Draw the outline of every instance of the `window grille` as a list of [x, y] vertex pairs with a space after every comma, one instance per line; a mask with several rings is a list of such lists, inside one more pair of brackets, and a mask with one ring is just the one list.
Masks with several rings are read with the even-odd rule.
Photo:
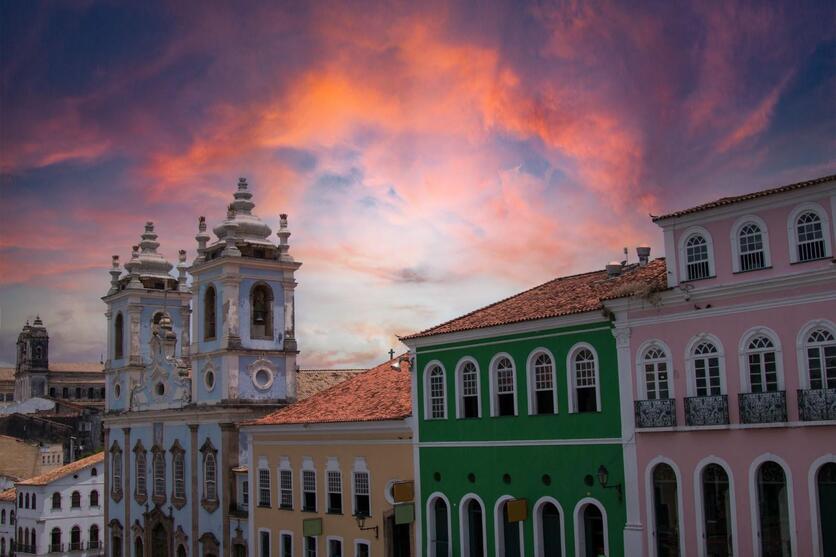
[[706, 239], [700, 235], [694, 235], [689, 238], [686, 243], [686, 251], [687, 273], [688, 280], [695, 280], [709, 278], [710, 274], [708, 245]]
[[302, 511], [316, 512], [316, 476], [314, 471], [310, 470], [303, 470], [303, 506]]
[[292, 507], [293, 492], [292, 481], [292, 470], [280, 470], [280, 508], [285, 509], [291, 509]]
[[739, 233], [740, 267], [740, 271], [747, 271], [765, 268], [765, 261], [762, 234], [760, 228], [755, 224], [747, 224], [741, 228]]
[[369, 474], [366, 472], [355, 472], [354, 475], [355, 499], [355, 514], [359, 516], [370, 516], [370, 495]]
[[430, 373], [430, 412], [431, 418], [445, 418], [445, 380], [443, 370], [438, 366], [434, 366]]
[[821, 220], [819, 216], [813, 212], [806, 212], [799, 216], [796, 222], [798, 260], [801, 262], [824, 258], [826, 254], [825, 249], [825, 244]]
[[695, 358], [694, 362], [695, 378], [696, 396], [714, 396], [722, 394], [720, 377], [719, 356], [716, 348], [711, 342], [703, 342], [696, 347], [694, 351]]
[[268, 469], [259, 469], [258, 474], [258, 481], [259, 479], [258, 489], [259, 493], [258, 498], [258, 507], [270, 507], [271, 503], [270, 490], [271, 492], [270, 483], [270, 473]]
[[327, 474], [328, 500], [328, 513], [342, 513], [342, 492], [341, 473], [338, 471], [328, 471]]

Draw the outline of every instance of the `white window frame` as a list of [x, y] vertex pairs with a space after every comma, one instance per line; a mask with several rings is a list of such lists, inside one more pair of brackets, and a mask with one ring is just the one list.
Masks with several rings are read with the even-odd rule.
[[[679, 264], [680, 282], [690, 282], [700, 280], [704, 280], [716, 277], [715, 256], [712, 237], [708, 230], [700, 226], [693, 226], [686, 229], [680, 236], [678, 249], [679, 259]], [[688, 240], [693, 236], [698, 234], [702, 235], [706, 242], [708, 257], [709, 276], [704, 278], [696, 279], [689, 279], [687, 269], [688, 264], [686, 246]]]
[[426, 533], [427, 535], [426, 546], [427, 554], [433, 551], [433, 541], [436, 530], [435, 519], [435, 515], [433, 511], [433, 505], [437, 499], [443, 500], [447, 506], [447, 520], [448, 542], [448, 557], [452, 557], [453, 553], [452, 531], [451, 526], [452, 520], [451, 516], [452, 510], [449, 500], [442, 492], [433, 492], [427, 499], [426, 507], [427, 525]]
[[[294, 506], [293, 472], [293, 469], [289, 457], [283, 455], [279, 460], [279, 464], [277, 467], [277, 480], [276, 484], [277, 490], [277, 508], [284, 510], [292, 510]], [[290, 472], [290, 507], [282, 507], [282, 472]]]
[[321, 556], [320, 555], [319, 547], [319, 542], [320, 536], [306, 536], [302, 535], [302, 553], [303, 557], [307, 557], [308, 552], [307, 541], [308, 538], [312, 538], [314, 541], [314, 549], [317, 557]]
[[[424, 369], [424, 420], [442, 420], [446, 419], [448, 415], [447, 410], [447, 376], [445, 367], [437, 360], [433, 360], [426, 365]], [[433, 417], [432, 412], [432, 403], [430, 374], [435, 366], [440, 368], [442, 376], [443, 394], [443, 416], [439, 417]]]
[[753, 543], [752, 547], [758, 556], [763, 554], [761, 543], [762, 539], [761, 533], [758, 497], [758, 469], [766, 462], [774, 462], [782, 468], [785, 475], [789, 530], [791, 555], [798, 555], [796, 529], [793, 485], [791, 467], [780, 457], [771, 453], [765, 453], [753, 460], [749, 468], [749, 485], [750, 505], [751, 528]]
[[[504, 504], [515, 499], [515, 497], [506, 494], [499, 497], [496, 502], [494, 508], [494, 524], [495, 550], [497, 555], [503, 555], [505, 551], [502, 507]], [[526, 555], [525, 548], [524, 521], [518, 521], [520, 545], [519, 548], [519, 554], [522, 556]]]
[[[745, 215], [736, 220], [731, 229], [730, 238], [732, 257], [732, 269], [734, 273], [755, 271], [770, 268], [772, 264], [771, 259], [771, 251], [769, 241], [768, 227], [763, 219], [755, 215]], [[749, 271], [743, 271], [740, 264], [740, 259], [741, 255], [740, 248], [739, 235], [742, 228], [748, 224], [753, 224], [759, 227], [761, 235], [764, 264], [763, 268], [753, 269]]]
[[[271, 492], [272, 488], [269, 484], [273, 481], [270, 477], [270, 470], [266, 463], [260, 463], [259, 467], [256, 471], [256, 482], [257, 492], [255, 502], [255, 507], [268, 508], [272, 508], [272, 501]], [[261, 472], [263, 471], [267, 472], [268, 477], [268, 487], [267, 485], [268, 500], [266, 506], [262, 502], [262, 489]]]
[[535, 412], [536, 400], [536, 372], [534, 367], [537, 357], [541, 355], [545, 355], [550, 358], [552, 365], [552, 380], [553, 410], [552, 414], [558, 414], [558, 398], [557, 394], [558, 388], [556, 359], [551, 351], [543, 347], [538, 347], [531, 351], [527, 359], [526, 365], [528, 408], [528, 415], [541, 415]]
[[568, 378], [568, 391], [569, 413], [577, 413], [576, 371], [574, 364], [575, 357], [578, 352], [583, 349], [589, 349], [593, 355], [594, 361], [595, 381], [597, 412], [602, 412], [601, 393], [600, 368], [600, 359], [596, 349], [590, 344], [586, 342], [579, 342], [572, 346], [567, 355], [566, 366]]
[[268, 528], [258, 528], [258, 534], [256, 544], [256, 553], [257, 557], [262, 557], [261, 546], [261, 537], [262, 533], [266, 533], [268, 535], [269, 543], [269, 557], [272, 557], [273, 551], [273, 542], [272, 531]]
[[368, 517], [373, 517], [372, 484], [372, 480], [370, 471], [366, 459], [362, 457], [357, 457], [354, 461], [351, 476], [351, 502], [352, 516], [357, 516], [356, 503], [356, 499], [357, 495], [356, 490], [356, 473], [365, 473], [368, 478], [368, 487], [369, 491], [368, 495], [369, 499], [369, 510]]
[[645, 362], [645, 355], [647, 351], [654, 348], [665, 352], [665, 361], [668, 372], [668, 383], [669, 399], [676, 399], [672, 357], [672, 353], [669, 347], [664, 341], [657, 339], [649, 339], [641, 344], [636, 352], [635, 367], [635, 372], [637, 391], [640, 400], [648, 400], [648, 395], [644, 368]]
[[[344, 513], [345, 507], [343, 484], [343, 479], [338, 459], [335, 457], [328, 457], [326, 462], [325, 479], [325, 494], [326, 502], [325, 513], [331, 513], [330, 504], [330, 497], [332, 493], [339, 493], [341, 505], [339, 513]], [[339, 492], [331, 492], [330, 475], [334, 473], [337, 474], [339, 478]]]
[[[318, 481], [316, 468], [313, 459], [310, 457], [304, 457], [302, 463], [299, 480], [300, 482], [300, 491], [301, 497], [299, 510], [303, 512], [319, 512], [320, 508], [318, 497], [319, 493], [318, 488]], [[312, 472], [314, 479], [314, 511], [305, 508], [305, 496], [306, 492], [305, 487], [305, 472]]]
[[461, 555], [469, 555], [469, 544], [467, 507], [471, 500], [476, 501], [480, 506], [482, 510], [482, 530], [483, 546], [486, 552], [488, 547], [487, 542], [487, 533], [486, 524], [487, 518], [485, 505], [482, 499], [476, 494], [471, 492], [463, 496], [459, 505], [459, 527], [460, 547]]
[[330, 535], [326, 537], [325, 551], [327, 557], [332, 557], [330, 551], [330, 541], [337, 541], [340, 543], [341, 553], [340, 557], [346, 557], [345, 545], [343, 537], [339, 536]]
[[[278, 544], [279, 557], [293, 557], [294, 553], [295, 545], [294, 532], [291, 530], [280, 530], [279, 533], [279, 546]], [[283, 549], [282, 540], [284, 536], [289, 536], [291, 543], [291, 550], [290, 555], [284, 555], [282, 552]]]
[[684, 485], [679, 467], [673, 460], [662, 456], [657, 456], [650, 461], [645, 469], [645, 481], [646, 507], [648, 510], [648, 520], [647, 533], [648, 539], [649, 557], [657, 557], [656, 548], [656, 518], [655, 514], [653, 474], [655, 467], [661, 464], [665, 464], [671, 467], [674, 472], [677, 484], [677, 504], [679, 539], [679, 545], [684, 556], [686, 547], [685, 542], [686, 537], [685, 530], [687, 525], [685, 519], [683, 499], [683, 493]]
[[770, 328], [763, 326], [757, 326], [749, 329], [742, 335], [738, 346], [741, 393], [752, 393], [752, 388], [750, 378], [748, 357], [751, 352], [748, 347], [749, 343], [755, 338], [759, 336], [763, 336], [769, 339], [772, 343], [774, 348], [776, 365], [777, 385], [778, 391], [785, 391], [785, 386], [783, 360], [783, 354], [779, 336]]
[[809, 376], [807, 353], [808, 344], [807, 340], [810, 334], [816, 329], [822, 328], [827, 330], [836, 338], [836, 323], [827, 319], [817, 319], [808, 322], [801, 328], [796, 341], [796, 346], [799, 377], [799, 386], [803, 389], [810, 389], [811, 387]]
[[511, 355], [505, 352], [494, 354], [489, 364], [490, 402], [491, 417], [499, 417], [499, 411], [497, 371], [497, 364], [501, 358], [507, 358], [511, 363], [513, 383], [514, 417], [519, 414], [518, 404], [517, 381], [516, 365], [515, 361]]
[[459, 360], [456, 366], [456, 415], [458, 419], [464, 419], [464, 394], [463, 371], [465, 364], [471, 363], [475, 366], [477, 381], [477, 418], [482, 418], [481, 375], [480, 366], [474, 357], [466, 356]]
[[576, 504], [573, 514], [574, 542], [576, 556], [581, 557], [585, 554], [584, 549], [584, 542], [585, 536], [582, 536], [582, 529], [583, 519], [581, 515], [587, 505], [592, 505], [597, 507], [601, 513], [604, 532], [605, 555], [610, 555], [608, 519], [606, 509], [603, 504], [595, 498], [589, 497], [585, 497]]
[[533, 508], [533, 529], [534, 557], [543, 557], [544, 548], [540, 544], [541, 535], [543, 530], [542, 519], [542, 507], [547, 503], [552, 503], [557, 509], [560, 517], [561, 531], [560, 529], [561, 545], [561, 555], [566, 555], [566, 541], [565, 514], [561, 505], [556, 499], [550, 496], [544, 496], [537, 500]]
[[[704, 508], [702, 473], [709, 464], [717, 464], [725, 470], [729, 481], [729, 502], [730, 509], [736, 509], [735, 484], [732, 469], [726, 461], [714, 456], [710, 456], [701, 460], [695, 468], [693, 480], [697, 539], [698, 547], [697, 555], [704, 555], [706, 551], [704, 525], [705, 521]], [[738, 544], [737, 512], [731, 512], [730, 517], [732, 540], [732, 555], [739, 555]]]
[[692, 397], [697, 396], [696, 391], [695, 362], [698, 357], [694, 355], [694, 351], [697, 346], [704, 342], [709, 342], [713, 344], [717, 350], [718, 364], [719, 368], [721, 396], [728, 393], [727, 387], [726, 374], [725, 352], [722, 342], [715, 336], [708, 333], [700, 333], [692, 338], [687, 345], [685, 355], [687, 375], [687, 396]]
[[[796, 224], [797, 220], [802, 213], [810, 211], [816, 213], [821, 220], [823, 237], [825, 249], [825, 258], [833, 256], [831, 237], [834, 234], [832, 229], [827, 211], [819, 204], [814, 202], [805, 202], [795, 207], [789, 214], [787, 222], [789, 254], [790, 258], [790, 263], [802, 263], [798, 256], [798, 245], [796, 229]], [[819, 260], [810, 260], [813, 261], [821, 261]]]
[[359, 546], [364, 545], [367, 549], [367, 553], [369, 557], [373, 556], [372, 555], [372, 545], [370, 540], [356, 538], [353, 543], [354, 551], [354, 557], [359, 557]]
[[807, 481], [810, 509], [810, 522], [812, 543], [813, 555], [820, 555], [820, 549], [822, 545], [822, 533], [825, 525], [821, 523], [821, 513], [819, 505], [820, 497], [817, 476], [822, 466], [831, 463], [836, 463], [836, 453], [831, 452], [818, 458], [812, 462], [808, 470]]

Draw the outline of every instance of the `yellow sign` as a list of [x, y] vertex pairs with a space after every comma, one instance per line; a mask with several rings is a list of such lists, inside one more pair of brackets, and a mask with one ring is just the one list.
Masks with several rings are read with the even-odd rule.
[[527, 499], [515, 499], [507, 502], [506, 505], [506, 510], [508, 522], [520, 522], [526, 520], [528, 516], [527, 505]]
[[392, 490], [393, 498], [396, 503], [411, 502], [414, 498], [414, 481], [405, 481], [403, 482], [398, 482], [393, 484]]

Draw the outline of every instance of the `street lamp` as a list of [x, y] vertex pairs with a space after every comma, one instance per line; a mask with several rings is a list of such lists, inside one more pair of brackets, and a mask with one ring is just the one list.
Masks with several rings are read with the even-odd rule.
[[598, 469], [597, 474], [599, 482], [602, 488], [606, 489], [608, 488], [612, 488], [616, 489], [620, 501], [623, 495], [622, 492], [622, 484], [608, 485], [608, 471], [606, 467], [602, 464]]
[[375, 534], [375, 539], [379, 539], [379, 533], [378, 526], [364, 527], [366, 518], [368, 518], [364, 515], [359, 515], [358, 513], [355, 517], [359, 530], [364, 531], [369, 531], [373, 530]]

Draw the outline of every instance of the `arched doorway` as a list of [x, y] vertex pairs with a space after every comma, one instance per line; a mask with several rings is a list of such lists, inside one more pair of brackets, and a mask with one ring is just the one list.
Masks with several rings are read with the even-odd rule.
[[169, 555], [168, 538], [166, 530], [162, 524], [158, 523], [153, 528], [151, 534], [151, 554], [155, 557], [168, 557]]
[[462, 506], [464, 531], [462, 535], [464, 557], [485, 557], [484, 536], [484, 515], [482, 506], [477, 499], [471, 498]]
[[583, 546], [582, 554], [585, 557], [597, 557], [601, 555], [606, 555], [606, 549], [604, 521], [602, 513], [598, 506], [593, 504], [587, 504], [583, 509], [581, 518], [582, 528], [582, 534], [581, 539]]
[[672, 467], [664, 462], [654, 466], [652, 477], [653, 487], [653, 508], [655, 529], [654, 534], [657, 557], [678, 557], [681, 553], [680, 548], [678, 498], [678, 489], [676, 475]]
[[503, 502], [499, 507], [500, 516], [496, 520], [501, 520], [500, 531], [499, 546], [496, 553], [502, 557], [522, 557], [521, 544], [521, 522], [510, 522], [508, 515], [508, 504], [510, 499]]
[[449, 536], [449, 510], [446, 501], [440, 497], [436, 497], [432, 502], [430, 506], [431, 513], [430, 536], [430, 557], [447, 557], [449, 554], [450, 541]]
[[757, 487], [761, 554], [767, 557], [791, 557], [790, 522], [787, 492], [787, 482], [783, 468], [775, 462], [767, 461], [759, 466], [757, 474]]
[[539, 538], [538, 543], [541, 549], [537, 556], [541, 557], [562, 557], [563, 550], [562, 531], [562, 523], [560, 511], [556, 505], [550, 501], [545, 501], [539, 508], [539, 514], [537, 518], [539, 522]]
[[836, 528], [828, 527], [836, 513], [836, 463], [831, 462], [825, 464], [819, 468], [816, 479], [818, 491], [819, 515], [819, 529], [821, 533], [821, 554], [828, 557], [836, 555]]
[[730, 500], [730, 485], [728, 476], [725, 470], [718, 464], [710, 464], [702, 470], [703, 517], [702, 515], [704, 537], [706, 546], [706, 554], [715, 557], [730, 557], [732, 553], [732, 538], [731, 515], [732, 511]]
[[178, 546], [177, 551], [177, 557], [186, 557], [187, 555], [185, 547], [182, 544]]

